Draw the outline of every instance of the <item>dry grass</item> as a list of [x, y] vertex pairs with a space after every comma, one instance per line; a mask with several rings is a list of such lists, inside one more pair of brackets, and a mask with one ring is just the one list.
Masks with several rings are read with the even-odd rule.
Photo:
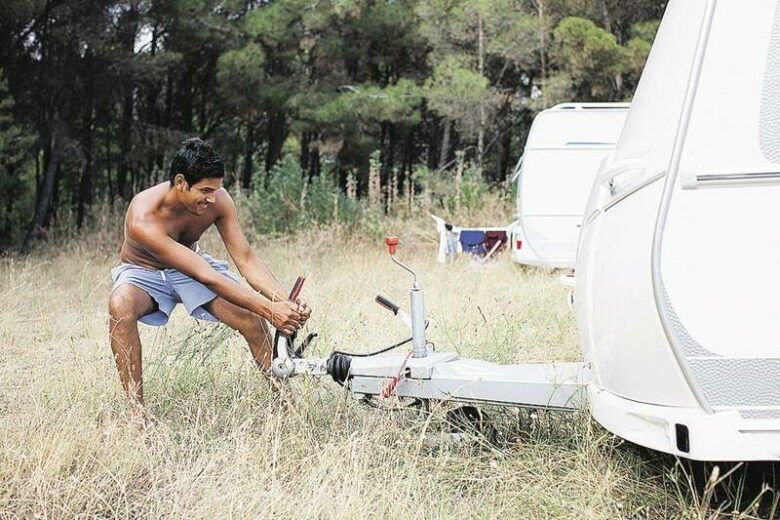
[[[195, 323], [179, 307], [167, 328], [142, 327], [147, 403], [161, 424], [143, 435], [127, 427], [125, 407], [107, 342], [106, 301], [110, 289], [109, 270], [116, 262], [114, 236], [96, 235], [27, 257], [0, 259], [0, 518], [85, 517], [157, 518], [269, 517], [613, 518], [699, 517], [704, 514], [672, 461], [626, 447], [581, 415], [541, 416], [494, 410], [501, 438], [499, 443], [450, 444], [440, 441], [441, 413], [425, 422], [412, 413], [386, 413], [349, 400], [332, 381], [292, 381], [282, 401], [269, 391], [267, 381], [254, 368], [242, 339], [224, 327]], [[400, 256], [420, 271], [431, 320], [430, 336], [439, 348], [500, 362], [579, 359], [575, 324], [554, 274], [516, 267], [505, 257], [489, 268], [475, 271], [467, 261], [442, 267], [435, 263], [434, 240], [426, 221], [408, 231]], [[410, 279], [390, 263], [379, 243], [331, 231], [314, 231], [290, 239], [256, 240], [256, 250], [288, 285], [300, 272], [309, 278], [303, 293], [316, 311], [309, 327], [321, 334], [314, 354], [326, 355], [331, 349], [368, 350], [404, 337], [404, 330], [371, 300], [379, 292], [405, 305]], [[224, 255], [214, 235], [206, 237], [207, 251]]]

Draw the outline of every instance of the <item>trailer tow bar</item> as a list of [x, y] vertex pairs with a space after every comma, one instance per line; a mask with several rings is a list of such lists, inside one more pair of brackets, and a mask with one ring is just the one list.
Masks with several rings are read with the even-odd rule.
[[[577, 410], [586, 400], [585, 388], [592, 375], [585, 362], [532, 363], [503, 365], [460, 357], [457, 353], [434, 351], [426, 338], [427, 323], [422, 289], [415, 271], [395, 258], [399, 237], [387, 237], [385, 241], [393, 262], [413, 276], [410, 300], [411, 314], [407, 314], [397, 305], [384, 296], [376, 296], [376, 302], [389, 311], [411, 331], [411, 337], [384, 348], [368, 353], [352, 353], [335, 350], [326, 358], [306, 358], [302, 356], [313, 335], [309, 336], [298, 349], [294, 347], [295, 335], [289, 338], [277, 333], [274, 342], [274, 357], [271, 368], [275, 377], [282, 379], [304, 374], [320, 377], [328, 375], [358, 399], [378, 398], [392, 394], [402, 398], [414, 398], [425, 404], [430, 400], [563, 410]], [[297, 298], [303, 284], [303, 278], [299, 278], [290, 295], [293, 300]], [[389, 352], [408, 343], [412, 343], [411, 352]]]

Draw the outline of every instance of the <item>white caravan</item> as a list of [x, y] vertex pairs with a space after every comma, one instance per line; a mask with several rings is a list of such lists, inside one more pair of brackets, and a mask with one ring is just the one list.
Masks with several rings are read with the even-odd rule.
[[565, 103], [538, 113], [532, 124], [523, 154], [514, 177], [517, 181], [517, 208], [518, 224], [513, 228], [511, 240], [513, 261], [524, 264], [552, 268], [574, 267], [581, 223], [589, 193], [600, 164], [607, 154], [614, 150], [629, 108], [627, 103]]
[[[622, 438], [653, 449], [697, 460], [780, 460], [780, 278], [772, 272], [780, 263], [780, 0], [672, 0], [669, 4], [616, 149], [601, 168], [589, 200], [578, 253], [575, 305], [585, 361], [577, 363], [534, 363], [502, 365], [460, 357], [456, 352], [434, 349], [426, 338], [427, 321], [421, 283], [415, 272], [396, 258], [397, 236], [386, 240], [393, 262], [412, 276], [409, 314], [383, 296], [376, 300], [411, 330], [411, 338], [366, 355], [335, 351], [327, 358], [303, 358], [310, 336], [299, 347], [277, 334], [272, 371], [279, 379], [301, 374], [332, 377], [358, 399], [370, 403], [391, 396], [410, 399], [426, 411], [433, 400], [573, 410], [589, 402], [590, 413], [602, 425]], [[406, 343], [413, 344], [410, 353], [388, 353]]]
[[594, 375], [588, 386], [592, 414], [598, 422], [622, 438], [658, 450], [698, 460], [780, 460], [780, 277], [774, 272], [780, 265], [780, 3], [776, 0], [672, 0], [668, 6], [615, 151], [601, 168], [586, 209], [576, 267], [575, 305], [585, 359]]

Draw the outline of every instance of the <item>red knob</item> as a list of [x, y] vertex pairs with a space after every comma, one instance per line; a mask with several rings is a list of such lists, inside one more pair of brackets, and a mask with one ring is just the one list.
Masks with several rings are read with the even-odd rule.
[[399, 244], [399, 237], [395, 236], [389, 236], [385, 238], [385, 242], [389, 249], [390, 254], [393, 255], [395, 254], [397, 245]]

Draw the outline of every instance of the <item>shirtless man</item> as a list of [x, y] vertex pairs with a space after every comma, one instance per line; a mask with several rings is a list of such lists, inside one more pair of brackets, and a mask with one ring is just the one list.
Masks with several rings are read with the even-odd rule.
[[[266, 265], [253, 252], [240, 229], [235, 206], [229, 194], [222, 186], [224, 168], [220, 156], [202, 139], [193, 138], [185, 140], [171, 163], [170, 180], [140, 192], [132, 199], [125, 218], [124, 231], [125, 236], [120, 253], [121, 264], [112, 270], [114, 285], [109, 301], [109, 338], [122, 385], [130, 400], [132, 416], [144, 419], [141, 346], [137, 322], [158, 326], [165, 324], [177, 303], [183, 303], [188, 313], [198, 319], [222, 322], [244, 335], [255, 362], [266, 372], [270, 371], [273, 339], [265, 320], [286, 335], [293, 334], [310, 317], [310, 310], [305, 303], [289, 301], [283, 288]], [[216, 226], [228, 252], [242, 275], [256, 292], [244, 288], [235, 274], [229, 271], [227, 262], [219, 261], [200, 251], [196, 241], [212, 224]]]

